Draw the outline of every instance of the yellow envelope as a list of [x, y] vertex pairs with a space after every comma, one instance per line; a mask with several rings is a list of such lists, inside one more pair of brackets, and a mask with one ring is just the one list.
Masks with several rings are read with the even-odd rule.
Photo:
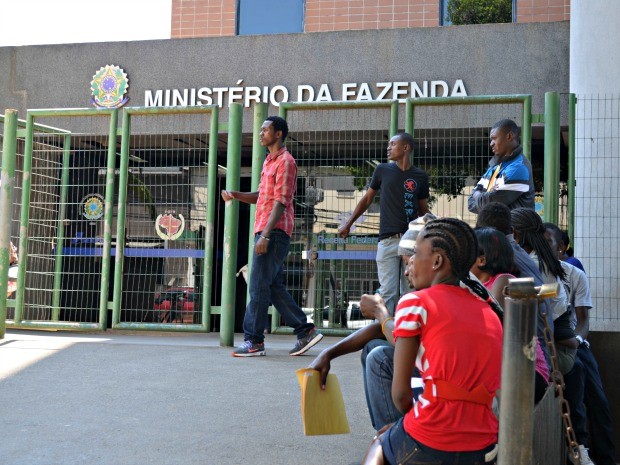
[[349, 426], [339, 382], [335, 374], [328, 374], [325, 391], [320, 388], [320, 373], [316, 370], [306, 368], [295, 371], [297, 376], [301, 391], [301, 407], [302, 421], [305, 435], [321, 435], [350, 433]]

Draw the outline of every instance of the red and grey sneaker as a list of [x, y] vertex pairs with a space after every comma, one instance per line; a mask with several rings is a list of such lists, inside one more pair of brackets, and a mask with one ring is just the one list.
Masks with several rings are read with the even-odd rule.
[[266, 355], [264, 343], [254, 343], [248, 340], [246, 340], [238, 347], [231, 353], [235, 357], [247, 357], [264, 356]]
[[303, 354], [320, 341], [324, 336], [315, 329], [317, 328], [313, 328], [305, 337], [297, 339], [295, 346], [289, 351], [289, 355], [294, 356], [302, 355]]

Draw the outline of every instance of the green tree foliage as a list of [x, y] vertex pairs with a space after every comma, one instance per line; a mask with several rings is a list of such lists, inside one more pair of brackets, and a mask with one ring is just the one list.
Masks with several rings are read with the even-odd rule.
[[512, 22], [512, 0], [449, 0], [448, 7], [448, 19], [455, 25], [474, 24], [497, 23], [507, 23]]

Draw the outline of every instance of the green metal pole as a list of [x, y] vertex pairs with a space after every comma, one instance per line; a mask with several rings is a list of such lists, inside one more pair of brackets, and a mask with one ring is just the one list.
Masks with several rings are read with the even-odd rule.
[[104, 214], [104, 223], [102, 261], [101, 280], [99, 312], [100, 310], [99, 321], [102, 330], [106, 330], [107, 326], [108, 304], [108, 296], [110, 281], [111, 257], [111, 250], [113, 219], [114, 186], [116, 162], [116, 144], [118, 120], [118, 110], [114, 110], [110, 116], [106, 173], [106, 184]]
[[214, 233], [215, 213], [216, 207], [219, 203], [220, 197], [217, 191], [217, 182], [218, 166], [217, 168], [218, 154], [219, 118], [219, 107], [214, 107], [211, 113], [211, 119], [209, 139], [208, 166], [207, 193], [206, 231], [205, 238], [205, 258], [203, 262], [203, 288], [202, 311], [202, 324], [207, 332], [211, 332], [211, 308], [213, 264], [214, 248]]
[[[265, 158], [266, 149], [260, 144], [260, 133], [262, 125], [268, 115], [268, 104], [264, 103], [259, 103], [254, 106], [253, 146], [252, 151], [252, 161], [251, 192], [257, 191], [259, 186], [263, 162]], [[249, 222], [250, 228], [248, 240], [248, 273], [252, 266], [254, 243], [254, 235], [253, 228], [256, 211], [256, 205], [250, 205], [250, 217]], [[249, 285], [245, 304], [249, 303]]]
[[0, 270], [2, 270], [2, 275], [0, 279], [0, 339], [4, 339], [6, 324], [6, 313], [8, 278], [8, 271], [10, 264], [10, 255], [9, 253], [13, 204], [12, 198], [14, 185], [15, 171], [16, 147], [16, 137], [18, 114], [17, 110], [7, 109], [5, 113], [2, 152], [2, 164], [0, 194], [0, 216], [3, 220], [0, 230]]
[[526, 96], [523, 102], [522, 131], [521, 129], [521, 142], [524, 156], [531, 161], [531, 149], [532, 127], [531, 100], [531, 96]]
[[66, 213], [68, 198], [71, 152], [71, 135], [65, 134], [63, 140], [63, 154], [61, 178], [61, 186], [57, 228], [54, 279], [52, 298], [52, 321], [58, 321], [60, 314], [60, 307], [62, 276], [63, 253], [64, 241], [64, 222], [66, 218]]
[[568, 232], [571, 244], [574, 244], [575, 203], [576, 180], [575, 179], [575, 140], [576, 134], [575, 130], [576, 114], [576, 107], [577, 99], [575, 93], [569, 93], [569, 112], [568, 145], [568, 178], [567, 182], [568, 190]]
[[[238, 229], [239, 205], [237, 201], [228, 201], [225, 206], [225, 218], [223, 252], [222, 291], [220, 346], [234, 346], [234, 328], [235, 302]], [[238, 190], [240, 185], [240, 169], [242, 126], [243, 108], [240, 104], [232, 103], [229, 108], [226, 184], [226, 190]]]
[[20, 263], [18, 269], [18, 274], [16, 300], [14, 321], [17, 326], [23, 320], [24, 295], [28, 253], [28, 236], [29, 232], [28, 228], [30, 204], [30, 195], [32, 180], [32, 165], [33, 149], [34, 127], [34, 116], [28, 111], [26, 121], [26, 130], [22, 184], [22, 193], [20, 217], [19, 249], [20, 259]]
[[112, 327], [120, 323], [120, 317], [122, 301], [122, 289], [123, 273], [125, 238], [126, 212], [127, 194], [128, 172], [130, 137], [130, 126], [131, 112], [125, 109], [123, 117], [120, 166], [118, 196], [116, 251], [115, 261], [114, 280]]
[[398, 101], [394, 101], [391, 106], [390, 125], [390, 138], [397, 134], [398, 132], [398, 127], [399, 107], [399, 103]]
[[544, 139], [544, 213], [543, 217], [545, 221], [557, 224], [558, 220], [559, 206], [559, 149], [560, 137], [559, 96], [558, 92], [547, 92], [545, 95], [545, 116]]
[[412, 100], [407, 100], [405, 108], [405, 131], [413, 137], [414, 135], [414, 106]]

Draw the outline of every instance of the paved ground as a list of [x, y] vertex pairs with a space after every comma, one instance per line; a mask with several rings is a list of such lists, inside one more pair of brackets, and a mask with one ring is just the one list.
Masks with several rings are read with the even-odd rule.
[[332, 363], [332, 372], [339, 376], [352, 433], [345, 435], [304, 437], [300, 417], [300, 394], [294, 371], [309, 364], [320, 350], [338, 339], [326, 338], [304, 357], [290, 357], [287, 353], [294, 342], [293, 336], [269, 335], [266, 341], [267, 357], [241, 359], [230, 357], [231, 348], [220, 348], [218, 334], [179, 335], [143, 333], [131, 334], [112, 332], [85, 335], [65, 332], [37, 332], [9, 330], [0, 344], [0, 394], [2, 402], [0, 418], [0, 463], [7, 465], [195, 465], [261, 465], [358, 464], [374, 432], [370, 424], [364, 398], [358, 354], [342, 357]]

